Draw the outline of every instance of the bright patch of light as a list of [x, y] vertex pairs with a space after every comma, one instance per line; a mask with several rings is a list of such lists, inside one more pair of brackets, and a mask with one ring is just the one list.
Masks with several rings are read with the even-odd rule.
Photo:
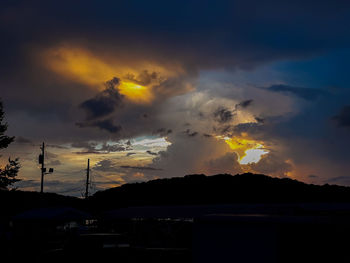
[[263, 155], [268, 154], [266, 153], [270, 153], [269, 152], [263, 149], [249, 149], [245, 151], [245, 156], [239, 160], [239, 163], [244, 165], [252, 163], [258, 163]]
[[165, 148], [172, 144], [168, 141], [167, 141], [165, 137], [160, 137], [155, 138], [149, 137], [147, 138], [137, 139], [134, 141], [132, 143], [133, 146], [139, 146], [156, 147], [163, 147]]
[[152, 93], [151, 93], [149, 88], [145, 86], [134, 84], [136, 83], [121, 81], [120, 85], [118, 87], [119, 92], [130, 100], [136, 103], [148, 103], [152, 101], [153, 97]]
[[220, 139], [225, 141], [229, 146], [238, 156], [238, 162], [243, 165], [246, 165], [252, 163], [257, 163], [261, 160], [262, 156], [269, 153], [269, 151], [265, 149], [263, 144], [260, 142], [250, 139], [247, 138], [248, 134], [242, 133], [242, 137], [235, 137], [229, 138], [231, 137], [216, 136], [217, 139]]

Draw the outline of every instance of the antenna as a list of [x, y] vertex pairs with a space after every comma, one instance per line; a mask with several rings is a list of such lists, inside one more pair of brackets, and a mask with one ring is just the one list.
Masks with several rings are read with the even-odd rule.
[[89, 177], [90, 167], [89, 169], [90, 165], [90, 159], [88, 159], [87, 168], [86, 181], [86, 185], [85, 198], [88, 198], [88, 194], [90, 193], [88, 193], [89, 185], [90, 181], [89, 183]]

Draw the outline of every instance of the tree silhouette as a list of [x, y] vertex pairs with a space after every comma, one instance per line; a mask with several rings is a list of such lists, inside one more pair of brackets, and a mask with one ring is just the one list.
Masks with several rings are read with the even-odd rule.
[[[8, 160], [8, 164], [7, 164], [2, 168], [0, 168], [0, 188], [1, 190], [5, 190], [14, 183], [20, 180], [16, 178], [16, 177], [18, 173], [20, 166], [19, 162], [17, 158], [13, 160], [9, 158]], [[0, 101], [0, 149], [2, 149], [7, 148], [9, 144], [13, 142], [15, 137], [10, 137], [6, 135], [5, 134], [6, 131], [8, 127], [7, 123], [3, 123], [4, 118], [4, 114], [2, 101]]]

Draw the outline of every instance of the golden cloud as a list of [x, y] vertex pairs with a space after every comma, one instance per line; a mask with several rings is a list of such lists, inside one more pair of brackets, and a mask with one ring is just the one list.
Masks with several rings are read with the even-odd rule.
[[120, 84], [117, 88], [121, 94], [125, 95], [126, 99], [138, 104], [147, 104], [152, 102], [158, 97], [170, 96], [176, 94], [180, 94], [193, 89], [193, 86], [188, 83], [183, 83], [182, 87], [167, 89], [165, 84], [163, 88], [159, 88], [169, 80], [185, 75], [186, 73], [181, 66], [177, 64], [165, 66], [155, 62], [147, 61], [141, 59], [137, 60], [130, 58], [130, 60], [125, 59], [125, 55], [119, 59], [117, 55], [113, 54], [111, 58], [107, 58], [80, 47], [65, 45], [48, 49], [42, 53], [44, 64], [49, 70], [69, 80], [86, 85], [91, 88], [103, 91], [105, 82], [117, 76], [120, 80]]

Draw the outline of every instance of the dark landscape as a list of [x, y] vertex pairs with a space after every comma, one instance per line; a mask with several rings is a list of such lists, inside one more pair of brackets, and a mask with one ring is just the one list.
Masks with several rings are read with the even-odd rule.
[[[0, 199], [9, 201], [2, 204], [1, 227], [1, 240], [5, 258], [17, 262], [28, 260], [35, 262], [55, 262], [83, 260], [87, 262], [104, 261], [137, 262], [141, 260], [149, 262], [211, 262], [215, 258], [223, 262], [231, 262], [233, 255], [238, 260], [257, 260], [261, 262], [284, 262], [294, 262], [301, 257], [316, 262], [328, 262], [334, 260], [348, 260], [347, 248], [342, 242], [350, 232], [348, 221], [350, 217], [350, 188], [336, 185], [311, 185], [289, 179], [280, 179], [258, 174], [239, 174], [234, 176], [227, 174], [208, 176], [201, 174], [167, 179], [160, 179], [142, 183], [134, 183], [98, 192], [87, 199], [82, 199], [54, 194], [18, 191], [0, 191]], [[259, 254], [249, 254], [250, 249], [260, 251]], [[320, 253], [316, 252], [321, 248], [328, 248]]]

